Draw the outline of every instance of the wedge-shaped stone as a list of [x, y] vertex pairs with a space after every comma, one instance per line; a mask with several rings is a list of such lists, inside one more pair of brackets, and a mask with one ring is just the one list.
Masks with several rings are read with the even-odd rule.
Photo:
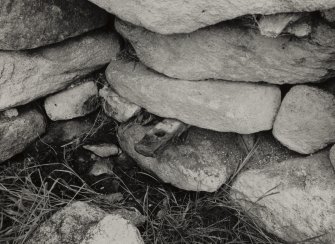
[[331, 0], [308, 1], [304, 0], [287, 0], [283, 1], [273, 0], [261, 0], [257, 1], [253, 0], [234, 1], [228, 0], [199, 0], [195, 1], [183, 0], [147, 0], [143, 1], [133, 0], [126, 1], [122, 0], [89, 0], [94, 3], [124, 20], [143, 27], [155, 32], [163, 34], [180, 33], [188, 33], [202, 27], [210, 25], [241, 16], [251, 14], [261, 14], [265, 15], [288, 12], [307, 12], [331, 8], [335, 7], [335, 2]]
[[7, 50], [30, 49], [58, 42], [70, 37], [76, 36], [88, 31], [102, 26], [106, 24], [108, 20], [107, 13], [86, 0], [82, 1], [70, 0], [53, 1], [43, 0], [30, 0], [26, 1], [18, 0], [1, 0], [0, 7], [0, 49]]
[[248, 212], [251, 217], [268, 231], [288, 242], [296, 243], [311, 238], [320, 236], [320, 238], [313, 239], [311, 243], [321, 243], [330, 244], [335, 242], [335, 208], [334, 204], [335, 198], [335, 176], [334, 171], [329, 160], [329, 152], [325, 151], [309, 157], [303, 158], [290, 159], [275, 165], [270, 165], [260, 168], [250, 169], [241, 173], [236, 179], [232, 186], [231, 196], [233, 200], [237, 202], [244, 211]]
[[109, 63], [112, 58], [115, 58], [119, 50], [119, 44], [116, 34], [101, 32], [94, 32], [83, 36], [68, 40], [64, 42], [43, 48], [23, 52], [23, 51], [14, 52], [6, 51], [0, 52], [0, 111], [15, 106], [25, 104], [31, 101], [63, 89], [70, 85], [73, 81], [94, 71]]
[[271, 85], [263, 85], [238, 82], [216, 81], [211, 80], [194, 82], [194, 81], [172, 79], [151, 71], [140, 63], [135, 63], [118, 60], [110, 64], [106, 71], [106, 77], [111, 85], [119, 95], [159, 116], [167, 118], [174, 118], [188, 124], [208, 129], [225, 132], [236, 132], [242, 134], [246, 134], [264, 130], [268, 130], [272, 128], [273, 122], [281, 101], [281, 93], [278, 87]]
[[317, 88], [303, 85], [299, 85], [292, 88], [285, 96], [275, 120], [273, 130], [273, 135], [284, 145], [290, 149], [303, 154], [311, 154], [327, 146], [327, 145], [335, 142], [335, 96], [327, 92]]
[[14, 116], [7, 116], [6, 113], [0, 113], [0, 163], [12, 157], [17, 154], [22, 152], [26, 147], [45, 132], [46, 127], [46, 123], [42, 114], [36, 110], [28, 110], [20, 112]]
[[131, 42], [140, 60], [149, 67], [170, 77], [189, 80], [218, 79], [237, 81], [263, 82], [278, 84], [291, 84], [313, 82], [318, 82], [334, 75], [335, 65], [334, 59], [335, 39], [335, 28], [321, 23], [314, 27], [310, 38], [301, 39], [286, 35], [275, 38], [269, 38], [261, 35], [257, 29], [242, 26], [242, 22], [238, 21], [223, 22], [215, 26], [204, 28], [189, 34], [161, 35], [119, 20], [115, 24], [118, 32]]
[[242, 162], [244, 153], [238, 142], [237, 134], [231, 133], [222, 133], [191, 127], [187, 133], [185, 138], [167, 146], [164, 150], [160, 152], [154, 157], [146, 157], [136, 152], [134, 148], [135, 144], [141, 140], [144, 136], [153, 126], [142, 126], [138, 124], [130, 124], [119, 127], [118, 134], [119, 142], [122, 149], [126, 152], [142, 167], [154, 173], [163, 181], [171, 184], [181, 189], [193, 191], [203, 191], [214, 192], [223, 184], [224, 184], [237, 168], [238, 164]]

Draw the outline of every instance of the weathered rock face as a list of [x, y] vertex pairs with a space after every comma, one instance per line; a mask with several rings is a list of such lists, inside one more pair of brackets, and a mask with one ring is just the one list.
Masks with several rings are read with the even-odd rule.
[[163, 181], [171, 184], [181, 189], [193, 191], [204, 191], [213, 192], [226, 182], [243, 159], [244, 154], [243, 150], [239, 147], [236, 134], [230, 133], [220, 133], [197, 128], [193, 127], [189, 129], [187, 137], [184, 141], [169, 145], [155, 157], [146, 157], [136, 152], [133, 146], [142, 139], [146, 132], [150, 130], [153, 126], [144, 127], [138, 124], [121, 126], [118, 131], [118, 137], [121, 148], [137, 161], [140, 166], [154, 173]]
[[61, 90], [65, 88], [75, 80], [101, 67], [109, 62], [116, 55], [119, 50], [119, 44], [116, 34], [100, 32], [94, 32], [87, 35], [76, 38], [44, 48], [22, 52], [14, 52], [6, 51], [0, 52], [0, 110], [28, 103], [33, 100]]
[[261, 169], [252, 169], [241, 173], [233, 184], [232, 189], [231, 196], [242, 208], [250, 214], [255, 217], [255, 221], [259, 223], [270, 232], [289, 242], [295, 242], [304, 240], [321, 235], [319, 238], [312, 241], [316, 243], [325, 243], [330, 244], [335, 242], [335, 194], [334, 190], [335, 184], [335, 175], [329, 160], [328, 150], [309, 157], [288, 160], [276, 165], [270, 165]]
[[143, 27], [152, 31], [163, 34], [182, 33], [188, 33], [205, 26], [211, 25], [226, 20], [233, 19], [237, 17], [249, 14], [261, 14], [266, 15], [287, 12], [300, 12], [307, 11], [307, 12], [331, 8], [335, 7], [334, 1], [330, 0], [311, 1], [297, 0], [287, 0], [283, 1], [271, 0], [256, 1], [252, 0], [237, 1], [221, 0], [200, 0], [196, 1], [178, 0], [167, 1], [163, 0], [154, 0], [138, 1], [134, 0], [125, 2], [122, 0], [89, 0], [92, 2], [112, 13], [124, 20]]
[[36, 110], [21, 111], [18, 115], [8, 118], [4, 114], [0, 114], [0, 163], [8, 159], [21, 152], [32, 142], [45, 132], [46, 127], [46, 123], [44, 119], [43, 115]]
[[289, 84], [313, 82], [317, 82], [330, 76], [334, 75], [335, 65], [334, 59], [335, 39], [335, 30], [326, 24], [321, 23], [315, 27], [310, 39], [300, 39], [285, 35], [275, 38], [269, 38], [261, 35], [257, 29], [245, 27], [238, 21], [223, 22], [215, 26], [204, 28], [189, 34], [161, 35], [119, 20], [115, 23], [117, 31], [131, 42], [140, 60], [145, 64], [153, 69], [170, 77], [189, 80], [220, 79], [234, 81], [245, 81], [256, 82], [263, 81], [276, 84]]
[[58, 243], [71, 244], [77, 244], [81, 243], [90, 244], [103, 244], [107, 243], [116, 244], [121, 243], [140, 244], [144, 243], [137, 228], [131, 223], [131, 220], [124, 219], [120, 214], [108, 214], [101, 209], [83, 202], [74, 202], [56, 213], [39, 227], [28, 242], [28, 244], [41, 243], [60, 244]]
[[292, 87], [285, 97], [282, 103], [275, 121], [273, 130], [273, 134], [282, 144], [295, 151], [304, 154], [309, 154], [317, 151], [325, 147], [329, 144], [335, 142], [335, 97], [331, 94], [320, 89], [303, 85]]
[[56, 94], [50, 96], [46, 98], [44, 104], [45, 110], [49, 118], [54, 121], [59, 120], [66, 120], [70, 119], [84, 116], [94, 111], [98, 108], [99, 104], [98, 99], [98, 89], [94, 81], [87, 81], [89, 82], [84, 82], [76, 86], [67, 89]]
[[188, 124], [217, 131], [228, 132], [235, 132], [243, 134], [253, 133], [258, 131], [267, 130], [272, 128], [274, 118], [280, 105], [281, 93], [278, 87], [270, 85], [260, 85], [247, 83], [220, 81], [200, 81], [196, 82], [172, 79], [151, 71], [141, 64], [118, 60], [109, 65], [106, 72], [106, 76], [109, 82], [119, 95], [157, 115], [168, 118], [174, 118]]
[[102, 26], [106, 24], [108, 19], [107, 13], [87, 1], [64, 0], [60, 1], [34, 0], [25, 1], [17, 0], [2, 0], [0, 4], [0, 49], [5, 50], [29, 49], [50, 44], [61, 41], [67, 38], [72, 37]]

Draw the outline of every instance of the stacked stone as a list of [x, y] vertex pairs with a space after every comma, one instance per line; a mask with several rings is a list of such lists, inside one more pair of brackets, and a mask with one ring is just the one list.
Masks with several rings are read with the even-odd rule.
[[[270, 232], [289, 242], [309, 240], [334, 243], [335, 229], [335, 209], [333, 203], [335, 199], [335, 175], [330, 160], [329, 146], [335, 142], [335, 105], [334, 80], [325, 81], [335, 76], [335, 31], [334, 14], [335, 2], [330, 0], [307, 2], [299, 0], [281, 1], [206, 1], [150, 1], [90, 0], [116, 16], [115, 29], [134, 47], [138, 60], [119, 59], [111, 62], [106, 71], [106, 76], [114, 93], [160, 117], [172, 118], [193, 126], [189, 131], [186, 140], [169, 145], [155, 157], [142, 156], [136, 149], [136, 145], [153, 127], [134, 124], [119, 127], [119, 139], [121, 147], [143, 167], [154, 172], [163, 181], [188, 190], [214, 191], [229, 180], [233, 180], [231, 194], [232, 199], [253, 216], [257, 222]], [[259, 145], [252, 152], [246, 167], [237, 175], [245, 155], [240, 142], [250, 151], [255, 144], [255, 137], [259, 137]]]
[[[331, 0], [308, 1], [296, 0], [279, 1], [275, 0], [258, 1], [252, 0], [241, 1], [211, 0], [188, 1], [184, 0], [149, 0], [143, 1], [99, 0], [81, 1], [67, 0], [52, 4], [45, 0], [35, 0], [27, 2], [5, 0], [0, 6], [0, 111], [0, 163], [23, 151], [25, 147], [45, 131], [46, 123], [42, 113], [27, 103], [46, 97], [44, 101], [45, 112], [51, 120], [67, 120], [86, 115], [98, 108], [97, 95], [103, 98], [102, 106], [106, 114], [121, 123], [118, 132], [120, 146], [144, 168], [153, 172], [163, 181], [185, 190], [214, 192], [226, 183], [231, 183], [231, 198], [268, 231], [289, 242], [301, 242], [310, 239], [324, 243], [335, 243], [335, 196], [334, 149], [328, 150], [335, 140], [335, 2]], [[154, 158], [139, 154], [134, 146], [154, 127], [133, 123], [128, 123], [129, 119], [140, 114], [142, 108], [160, 117], [178, 120], [191, 126], [185, 139], [169, 145]], [[122, 54], [117, 34], [103, 28], [111, 17], [107, 12], [116, 16], [115, 29], [135, 50], [137, 58], [133, 60]], [[90, 78], [81, 78], [109, 63], [105, 73], [109, 86], [99, 90], [96, 83]], [[248, 162], [241, 172], [246, 157]]]

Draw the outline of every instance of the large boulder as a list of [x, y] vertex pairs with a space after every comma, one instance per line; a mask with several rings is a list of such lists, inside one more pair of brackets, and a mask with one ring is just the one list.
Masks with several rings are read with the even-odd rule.
[[67, 38], [72, 37], [102, 26], [106, 24], [108, 19], [107, 13], [86, 0], [82, 1], [68, 0], [57, 1], [37, 0], [21, 1], [23, 0], [1, 0], [0, 7], [0, 49], [5, 50], [29, 49], [50, 44], [61, 41]]
[[273, 0], [262, 0], [258, 1], [252, 0], [235, 1], [227, 0], [199, 0], [195, 1], [183, 0], [144, 0], [146, 1], [131, 0], [126, 2], [122, 0], [89, 0], [92, 2], [112, 13], [124, 20], [143, 27], [155, 32], [163, 34], [182, 33], [188, 33], [205, 26], [212, 25], [219, 22], [250, 14], [261, 14], [266, 15], [285, 12], [297, 12], [322, 10], [335, 7], [335, 2], [332, 0], [307, 1], [303, 0], [287, 0], [283, 1]]
[[211, 80], [194, 82], [192, 81], [172, 79], [151, 71], [140, 63], [129, 62], [121, 60], [111, 62], [106, 71], [107, 80], [119, 95], [159, 116], [169, 118], [174, 118], [188, 124], [203, 128], [224, 132], [235, 132], [243, 134], [253, 133], [259, 131], [272, 129], [273, 121], [281, 101], [281, 93], [278, 87], [271, 85], [264, 85], [238, 82], [218, 81]]
[[327, 92], [320, 89], [304, 85], [300, 85], [292, 88], [285, 96], [275, 120], [273, 130], [273, 135], [284, 145], [290, 149], [303, 154], [311, 154], [327, 146], [327, 145], [335, 142], [335, 96]]
[[286, 241], [291, 243], [302, 242], [307, 239], [320, 236], [307, 243], [321, 243], [330, 244], [335, 242], [335, 176], [334, 171], [329, 160], [329, 154], [327, 150], [309, 157], [303, 158], [290, 159], [275, 165], [270, 165], [260, 168], [252, 168], [241, 173], [236, 179], [232, 186], [231, 196], [233, 200], [239, 204], [243, 210], [249, 213], [251, 217], [268, 231], [276, 235]]
[[44, 104], [45, 110], [49, 118], [54, 121], [59, 120], [66, 120], [84, 116], [94, 111], [98, 108], [99, 104], [98, 99], [98, 90], [97, 86], [94, 81], [86, 81], [55, 94], [50, 96], [45, 99]]
[[8, 116], [8, 113], [0, 113], [0, 163], [12, 157], [17, 154], [22, 152], [26, 147], [45, 132], [46, 127], [46, 123], [42, 114], [36, 110], [33, 109], [31, 110], [20, 111], [12, 116]]
[[70, 85], [73, 81], [94, 71], [102, 67], [113, 59], [119, 51], [119, 44], [117, 34], [102, 32], [99, 31], [75, 38], [44, 48], [27, 51], [6, 51], [0, 52], [0, 111], [10, 107], [25, 104], [31, 101], [63, 89]]
[[133, 146], [141, 140], [144, 136], [153, 126], [142, 126], [138, 124], [129, 124], [119, 127], [118, 132], [119, 141], [121, 148], [131, 156], [141, 167], [152, 172], [156, 175], [163, 181], [181, 189], [192, 191], [201, 191], [214, 192], [223, 184], [227, 181], [237, 168], [238, 164], [243, 161], [244, 152], [239, 145], [237, 135], [233, 133], [220, 133], [193, 127], [189, 129], [185, 138], [169, 145], [154, 157], [146, 157], [136, 152]]
[[[54, 244], [119, 244], [123, 243], [136, 244], [142, 244], [144, 243], [137, 228], [133, 224], [131, 219], [126, 219], [119, 211], [114, 213], [109, 214], [97, 207], [83, 202], [74, 202], [57, 212], [47, 221], [41, 224], [28, 241], [27, 244], [43, 243]], [[128, 217], [133, 215], [127, 214]]]
[[201, 29], [189, 34], [161, 35], [123, 21], [117, 20], [115, 25], [118, 32], [131, 42], [140, 60], [146, 65], [153, 69], [170, 77], [189, 80], [218, 79], [236, 81], [265, 82], [277, 84], [288, 84], [316, 82], [334, 75], [335, 65], [334, 59], [335, 39], [335, 29], [326, 24], [320, 23], [315, 26], [310, 38], [293, 38], [289, 35], [283, 35], [276, 38], [271, 38], [261, 35], [257, 29], [244, 26], [241, 21], [231, 21]]

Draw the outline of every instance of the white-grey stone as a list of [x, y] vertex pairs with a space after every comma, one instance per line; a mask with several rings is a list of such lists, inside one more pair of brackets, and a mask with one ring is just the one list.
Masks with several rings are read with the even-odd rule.
[[135, 63], [119, 60], [111, 62], [106, 71], [107, 80], [119, 95], [146, 109], [150, 112], [159, 116], [167, 118], [173, 118], [188, 124], [203, 128], [225, 132], [235, 132], [243, 134], [253, 133], [259, 131], [272, 129], [273, 122], [281, 101], [281, 93], [278, 87], [271, 85], [209, 80], [196, 82], [192, 81], [172, 79], [151, 71], [140, 63]]
[[135, 104], [130, 102], [126, 99], [122, 97], [121, 97], [106, 86], [104, 88], [99, 91], [99, 95], [103, 98], [102, 106], [104, 110], [104, 111], [108, 116], [113, 118], [119, 122], [125, 122], [137, 115], [141, 111], [141, 107], [140, 107]]
[[124, 20], [158, 33], [164, 34], [181, 33], [189, 33], [197, 29], [241, 16], [252, 14], [258, 14], [267, 15], [288, 12], [309, 12], [333, 8], [335, 7], [335, 2], [332, 0], [320, 0], [316, 1], [312, 0], [287, 0], [283, 1], [273, 0], [245, 0], [241, 1], [221, 0], [199, 0], [195, 1], [183, 0], [147, 0], [143, 1], [133, 0], [123, 1], [125, 0], [89, 0], [94, 3]]
[[117, 155], [122, 152], [121, 151], [115, 144], [101, 143], [103, 144], [89, 145], [84, 145], [83, 148], [92, 152], [96, 155], [100, 157], [108, 157]]
[[335, 96], [327, 92], [317, 88], [304, 85], [300, 85], [292, 88], [285, 96], [275, 120], [273, 128], [273, 135], [284, 145], [290, 149], [303, 154], [311, 154], [327, 146], [327, 145], [335, 142]]
[[316, 23], [309, 38], [292, 38], [292, 35], [282, 35], [276, 38], [271, 38], [261, 35], [257, 29], [244, 26], [242, 21], [223, 22], [217, 25], [204, 28], [188, 34], [161, 35], [122, 21], [117, 20], [115, 25], [118, 32], [131, 42], [139, 59], [147, 66], [170, 77], [185, 80], [219, 79], [233, 81], [264, 82], [278, 84], [316, 83], [334, 75], [335, 65], [334, 59], [335, 39], [335, 28], [322, 22]]
[[20, 112], [15, 116], [8, 117], [7, 113], [1, 114], [0, 112], [0, 163], [8, 159], [21, 152], [35, 140], [41, 136], [45, 132], [46, 128], [46, 122], [43, 115], [35, 109], [31, 109]]
[[310, 238], [322, 236], [311, 241], [313, 243], [320, 243], [331, 244], [335, 242], [335, 208], [334, 204], [335, 198], [335, 174], [330, 162], [328, 151], [324, 151], [309, 157], [303, 158], [290, 159], [275, 165], [268, 165], [264, 167], [246, 170], [238, 176], [232, 186], [231, 197], [236, 202], [259, 224], [269, 232], [276, 235], [286, 241], [291, 243], [302, 242]]
[[115, 59], [120, 47], [116, 33], [99, 32], [94, 32], [53, 45], [44, 48], [36, 49], [29, 51], [0, 51], [0, 111], [19, 105], [25, 104], [36, 99], [61, 90], [70, 85], [73, 81], [94, 71], [102, 67], [111, 61], [114, 57]]
[[226, 182], [243, 159], [244, 154], [243, 150], [239, 147], [237, 135], [233, 133], [222, 133], [191, 127], [187, 133], [187, 137], [182, 141], [167, 145], [163, 151], [157, 153], [156, 157], [146, 157], [136, 152], [134, 148], [135, 144], [140, 141], [143, 137], [153, 126], [142, 126], [138, 124], [129, 124], [118, 127], [118, 137], [121, 148], [131, 156], [141, 167], [152, 172], [156, 175], [163, 181], [181, 189], [192, 191], [201, 191], [214, 192]]
[[75, 118], [84, 116], [96, 110], [99, 106], [98, 99], [98, 89], [94, 81], [88, 81], [82, 83], [78, 85], [72, 86], [67, 89], [46, 98], [44, 102], [44, 107], [47, 114], [50, 119], [54, 121], [61, 120], [67, 120]]

